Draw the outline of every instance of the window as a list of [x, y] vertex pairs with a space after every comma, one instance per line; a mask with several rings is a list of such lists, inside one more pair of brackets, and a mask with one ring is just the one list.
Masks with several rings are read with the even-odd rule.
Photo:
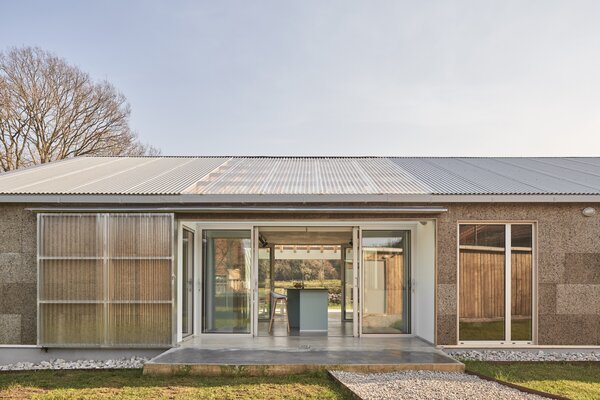
[[459, 224], [459, 341], [526, 342], [532, 342], [533, 338], [532, 317], [533, 291], [533, 224]]

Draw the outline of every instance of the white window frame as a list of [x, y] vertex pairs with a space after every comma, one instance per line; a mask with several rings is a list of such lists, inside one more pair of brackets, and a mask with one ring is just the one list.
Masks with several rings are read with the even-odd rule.
[[[359, 305], [357, 309], [359, 314], [358, 325], [358, 332], [360, 337], [390, 338], [399, 337], [414, 337], [415, 307], [413, 288], [412, 282], [414, 281], [414, 268], [417, 262], [416, 257], [415, 245], [416, 241], [416, 227], [417, 221], [411, 221], [409, 222], [400, 222], [385, 226], [377, 224], [360, 224], [358, 231], [359, 235], [357, 257], [359, 268], [358, 272], [359, 276]], [[364, 292], [364, 281], [363, 254], [363, 248], [362, 243], [364, 231], [379, 231], [381, 230], [396, 230], [409, 232], [410, 237], [409, 244], [410, 248], [409, 263], [409, 294], [410, 310], [409, 333], [363, 333], [363, 318]]]
[[[504, 220], [496, 221], [476, 220], [472, 221], [466, 220], [457, 221], [456, 230], [456, 270], [457, 274], [456, 285], [456, 332], [457, 342], [459, 346], [470, 347], [515, 347], [532, 346], [538, 343], [538, 323], [537, 312], [538, 306], [537, 293], [538, 289], [537, 268], [537, 221], [533, 220], [510, 221]], [[505, 225], [505, 336], [505, 340], [497, 341], [478, 341], [460, 340], [460, 225]], [[512, 225], [532, 225], [532, 340], [528, 341], [516, 341], [510, 340], [511, 332], [512, 313], [511, 304], [511, 291], [512, 261], [511, 252], [512, 248], [511, 229]]]

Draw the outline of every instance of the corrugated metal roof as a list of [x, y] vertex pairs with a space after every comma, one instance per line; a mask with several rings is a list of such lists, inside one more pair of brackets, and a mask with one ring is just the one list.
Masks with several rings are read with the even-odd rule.
[[178, 194], [228, 159], [223, 157], [81, 157], [30, 168], [0, 175], [0, 193], [7, 194], [162, 194]]
[[185, 193], [206, 194], [385, 194], [389, 193], [400, 194], [425, 194], [430, 192], [429, 187], [423, 182], [386, 158], [360, 158], [283, 157], [279, 158], [238, 158], [232, 159], [222, 165], [216, 170], [202, 178]]
[[0, 194], [45, 195], [226, 195], [238, 196], [251, 195], [508, 195], [577, 195], [600, 194], [600, 158], [560, 158], [556, 157], [542, 158], [410, 157], [82, 157], [47, 164], [0, 175]]
[[475, 194], [526, 194], [596, 194], [600, 192], [600, 159], [592, 158], [509, 158], [505, 157], [491, 158], [463, 157], [465, 158], [394, 158], [393, 161], [411, 173], [429, 184], [432, 188], [432, 194], [458, 195]]

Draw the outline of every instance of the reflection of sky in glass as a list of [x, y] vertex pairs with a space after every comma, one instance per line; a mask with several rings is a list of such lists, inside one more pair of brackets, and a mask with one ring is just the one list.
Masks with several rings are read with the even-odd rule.
[[532, 225], [511, 225], [511, 247], [523, 247], [528, 248], [532, 247]]
[[463, 245], [481, 246], [496, 247], [504, 247], [505, 241], [505, 225], [485, 225], [460, 225], [460, 244]]
[[364, 248], [371, 247], [403, 248], [403, 231], [369, 231], [363, 233], [363, 237], [362, 244]]

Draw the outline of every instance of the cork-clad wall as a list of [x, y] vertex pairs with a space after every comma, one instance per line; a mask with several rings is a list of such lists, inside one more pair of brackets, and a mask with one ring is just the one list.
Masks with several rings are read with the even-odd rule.
[[584, 207], [593, 206], [600, 212], [600, 204], [534, 204], [449, 204], [447, 213], [438, 215], [438, 293], [437, 344], [451, 345], [457, 342], [457, 222], [478, 220], [489, 221], [513, 221], [530, 220], [537, 221], [537, 232], [538, 260], [537, 264], [538, 300], [538, 345], [600, 345], [600, 215], [586, 217], [581, 214]]
[[[497, 204], [434, 204], [448, 207], [448, 212], [433, 215], [402, 215], [402, 219], [436, 218], [438, 225], [437, 245], [438, 253], [437, 300], [437, 345], [457, 344], [457, 221], [537, 221], [538, 269], [538, 345], [600, 345], [600, 215], [585, 218], [580, 211], [587, 206], [592, 206], [600, 211], [600, 204], [535, 204]], [[36, 215], [26, 210], [27, 205], [0, 205], [0, 344], [36, 344]], [[322, 215], [281, 215], [274, 217], [283, 219], [322, 218]], [[368, 215], [354, 215], [350, 217], [346, 215], [327, 215], [329, 219], [341, 219], [354, 218], [369, 219]], [[379, 214], [375, 219], [396, 219], [398, 215], [384, 217]], [[263, 218], [274, 218], [271, 213]]]
[[37, 300], [36, 302], [37, 290], [36, 231], [36, 217], [34, 213], [26, 210], [26, 205], [0, 205], [0, 344], [35, 344], [37, 331], [36, 324]]

